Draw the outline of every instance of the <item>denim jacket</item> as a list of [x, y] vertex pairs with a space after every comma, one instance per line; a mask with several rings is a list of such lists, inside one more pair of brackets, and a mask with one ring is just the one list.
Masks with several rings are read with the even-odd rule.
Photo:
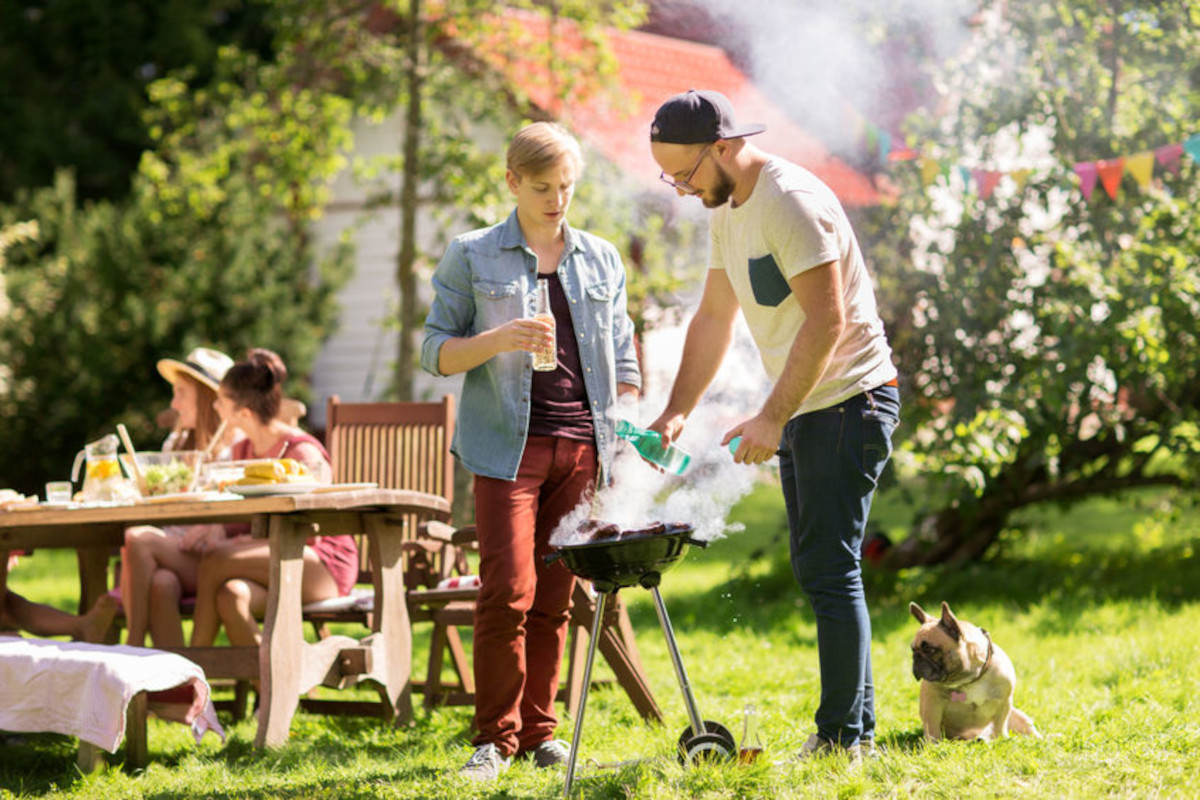
[[[588, 401], [592, 412], [602, 480], [609, 481], [616, 437], [613, 411], [618, 383], [642, 385], [634, 345], [634, 326], [627, 313], [625, 271], [615, 246], [586, 232], [565, 228], [565, 246], [557, 271], [569, 305], [579, 351]], [[514, 210], [505, 222], [455, 237], [433, 274], [434, 299], [425, 323], [420, 365], [428, 372], [438, 377], [441, 346], [450, 338], [474, 336], [521, 316], [531, 316], [536, 293], [537, 259], [526, 243]], [[516, 478], [526, 442], [531, 407], [532, 355], [523, 351], [505, 352], [466, 372], [451, 452], [474, 474], [507, 480]]]

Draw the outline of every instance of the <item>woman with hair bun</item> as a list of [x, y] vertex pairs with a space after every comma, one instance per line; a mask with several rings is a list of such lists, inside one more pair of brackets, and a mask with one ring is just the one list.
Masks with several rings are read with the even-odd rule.
[[[278, 419], [287, 372], [281, 357], [267, 349], [252, 349], [246, 359], [229, 368], [220, 384], [216, 406], [220, 417], [246, 434], [233, 448], [234, 460], [292, 458], [302, 463], [320, 482], [328, 482], [332, 473], [327, 452], [317, 438]], [[269, 545], [265, 540], [239, 536], [211, 547], [200, 563], [191, 646], [212, 646], [222, 623], [232, 646], [259, 645], [260, 635], [256, 619], [265, 611], [269, 578]], [[300, 596], [305, 604], [345, 595], [350, 591], [358, 575], [358, 551], [352, 536], [344, 535], [310, 537], [304, 549], [304, 569]]]

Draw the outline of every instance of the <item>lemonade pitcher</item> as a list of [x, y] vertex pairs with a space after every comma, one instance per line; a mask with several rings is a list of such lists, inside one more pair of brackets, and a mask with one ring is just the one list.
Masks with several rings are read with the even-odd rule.
[[125, 499], [131, 494], [128, 480], [123, 476], [118, 459], [118, 437], [114, 434], [109, 434], [87, 445], [77, 454], [72, 473], [72, 480], [77, 482], [81, 463], [87, 463], [81, 493], [82, 500], [86, 502], [107, 502]]

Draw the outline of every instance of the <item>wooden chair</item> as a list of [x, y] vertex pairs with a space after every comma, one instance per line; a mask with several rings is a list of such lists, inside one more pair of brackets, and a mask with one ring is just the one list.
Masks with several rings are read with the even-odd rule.
[[[454, 491], [453, 457], [449, 454], [455, 419], [454, 397], [448, 394], [436, 402], [399, 402], [343, 403], [336, 395], [328, 399], [325, 443], [332, 459], [335, 483], [375, 482], [383, 487], [421, 491], [442, 496], [452, 503]], [[472, 624], [475, 590], [438, 593], [437, 584], [444, 578], [469, 572], [467, 554], [473, 540], [470, 528], [458, 531], [443, 523], [414, 518], [401, 520], [405, 530], [403, 567], [411, 623], [433, 623], [430, 658], [424, 681], [414, 681], [413, 690], [436, 697], [451, 691], [473, 703], [473, 676], [457, 627]], [[356, 590], [347, 606], [307, 610], [305, 615], [322, 638], [327, 635], [327, 622], [358, 622], [370, 626], [374, 623], [370, 591]], [[444, 652], [449, 651], [458, 683], [444, 686], [441, 679]], [[359, 583], [370, 583], [370, 553], [363, 550]]]

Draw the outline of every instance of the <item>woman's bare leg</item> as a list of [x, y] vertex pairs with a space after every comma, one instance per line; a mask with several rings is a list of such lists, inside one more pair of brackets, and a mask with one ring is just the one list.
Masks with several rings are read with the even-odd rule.
[[17, 629], [26, 631], [37, 636], [69, 636], [75, 639], [95, 643], [102, 643], [117, 609], [115, 598], [106, 594], [101, 595], [90, 610], [83, 615], [70, 614], [50, 606], [30, 601], [10, 591], [3, 597], [6, 613]]
[[76, 639], [96, 643], [102, 643], [116, 611], [115, 599], [106, 594], [101, 595], [90, 610], [85, 615], [74, 615], [46, 605], [31, 602], [7, 589], [7, 581], [10, 555], [8, 551], [0, 551], [0, 630], [23, 630], [38, 636], [70, 636]]
[[167, 569], [158, 569], [152, 576], [149, 594], [149, 632], [155, 647], [163, 648], [176, 647], [183, 647], [185, 643], [183, 634], [182, 617], [180, 606], [184, 590], [178, 575]]
[[243, 579], [232, 579], [227, 581], [218, 589], [216, 603], [219, 615], [224, 626], [231, 645], [238, 646], [256, 646], [261, 644], [260, 630], [256, 620], [265, 612], [268, 590], [259, 583]]
[[[244, 644], [253, 644], [259, 641], [257, 619], [265, 610], [270, 573], [269, 544], [262, 540], [233, 540], [211, 551], [200, 564], [192, 641], [192, 646], [211, 646], [223, 621], [232, 644], [235, 636]], [[302, 602], [307, 603], [338, 596], [338, 590], [335, 582], [312, 548], [305, 546], [303, 555], [304, 565], [301, 589]], [[242, 586], [229, 587], [222, 597], [223, 590], [230, 581], [240, 581]], [[245, 584], [257, 584], [253, 588]]]
[[[127, 644], [143, 647], [151, 616], [151, 589], [156, 573], [162, 568], [178, 575], [183, 589], [188, 590], [195, 586], [199, 558], [196, 554], [180, 549], [178, 537], [168, 535], [160, 529], [148, 526], [140, 526], [126, 530], [126, 544], [122, 551], [122, 573], [121, 592], [127, 620]], [[171, 639], [171, 634], [164, 630], [163, 635]], [[178, 636], [182, 642], [181, 623]]]

